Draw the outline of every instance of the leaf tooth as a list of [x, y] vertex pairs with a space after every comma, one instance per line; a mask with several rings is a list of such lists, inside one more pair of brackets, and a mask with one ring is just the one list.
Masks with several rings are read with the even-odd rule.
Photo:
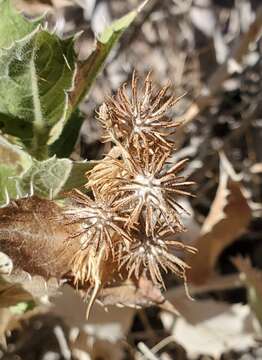
[[18, 199], [22, 197], [23, 197], [23, 195], [19, 184], [18, 179], [15, 179], [15, 183], [17, 195], [16, 198]]
[[30, 193], [29, 191], [30, 196], [33, 196], [34, 194], [34, 186], [33, 181], [34, 180], [30, 179]]
[[54, 192], [52, 187], [50, 187], [49, 192], [49, 200], [53, 200], [54, 196]]
[[4, 206], [7, 206], [10, 202], [10, 197], [8, 192], [7, 187], [5, 187], [4, 192], [5, 198], [5, 202]]

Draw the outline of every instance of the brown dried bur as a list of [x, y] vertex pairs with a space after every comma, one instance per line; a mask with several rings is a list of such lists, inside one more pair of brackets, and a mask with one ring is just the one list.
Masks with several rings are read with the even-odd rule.
[[157, 225], [154, 234], [148, 235], [142, 230], [132, 232], [133, 238], [132, 244], [128, 250], [123, 255], [121, 253], [120, 268], [124, 266], [128, 271], [128, 277], [134, 275], [137, 280], [144, 274], [151, 279], [154, 285], [158, 286], [159, 284], [165, 289], [165, 284], [161, 272], [162, 269], [166, 274], [169, 270], [177, 275], [186, 281], [186, 270], [190, 267], [173, 252], [176, 251], [187, 251], [193, 253], [196, 251], [192, 246], [187, 246], [178, 241], [171, 239], [174, 235], [166, 225]]
[[134, 157], [122, 147], [124, 160], [116, 160], [112, 159], [105, 162], [107, 168], [111, 168], [118, 167], [118, 175], [106, 173], [106, 177], [100, 170], [100, 175], [96, 168], [92, 171], [89, 179], [90, 185], [96, 185], [101, 192], [106, 192], [110, 194], [115, 194], [115, 200], [114, 204], [120, 213], [128, 214], [127, 224], [130, 229], [136, 224], [139, 224], [141, 216], [145, 216], [146, 234], [153, 233], [154, 223], [164, 220], [169, 226], [172, 231], [183, 231], [183, 226], [179, 218], [179, 210], [186, 211], [179, 203], [176, 198], [178, 195], [192, 196], [185, 188], [195, 183], [188, 181], [182, 176], [177, 175], [186, 165], [187, 159], [182, 160], [167, 169], [169, 152], [162, 153], [159, 151], [149, 155], [145, 149], [139, 157]]
[[[80, 283], [83, 285], [88, 282], [94, 287], [89, 303], [88, 314], [98, 292], [103, 284], [102, 279], [104, 276], [104, 269], [107, 263], [114, 263], [115, 254], [123, 245], [128, 249], [128, 242], [131, 240], [126, 232], [122, 229], [121, 224], [126, 221], [126, 218], [120, 216], [114, 209], [114, 196], [97, 192], [93, 187], [93, 192], [94, 200], [77, 190], [74, 190], [71, 194], [71, 199], [74, 205], [64, 210], [64, 215], [67, 220], [67, 226], [74, 224], [79, 224], [81, 230], [75, 233], [71, 238], [78, 238], [79, 244], [79, 249], [73, 257], [71, 261], [72, 265], [72, 270], [76, 284]], [[116, 233], [118, 236], [114, 236]]]
[[139, 150], [143, 148], [149, 149], [151, 145], [157, 143], [160, 148], [164, 151], [172, 148], [173, 144], [169, 137], [175, 130], [178, 124], [166, 115], [167, 111], [175, 105], [181, 97], [177, 98], [173, 96], [166, 96], [170, 88], [168, 85], [158, 91], [154, 91], [149, 73], [145, 80], [143, 89], [139, 90], [138, 85], [138, 79], [134, 70], [132, 78], [131, 93], [129, 97], [126, 90], [127, 84], [125, 83], [122, 85], [115, 96], [108, 99], [100, 108], [98, 113], [100, 122], [105, 130], [105, 140], [114, 141], [120, 141], [124, 147]]
[[94, 201], [79, 192], [73, 194], [72, 198], [77, 204], [77, 208], [64, 212], [72, 217], [72, 221], [78, 221], [82, 223], [81, 244], [74, 261], [73, 269], [76, 279], [82, 282], [89, 281], [94, 288], [89, 304], [88, 311], [102, 285], [102, 276], [106, 282], [105, 270], [111, 261], [112, 272], [121, 274], [123, 278], [132, 277], [138, 279], [143, 275], [147, 276], [155, 285], [165, 287], [161, 272], [170, 270], [186, 281], [185, 271], [189, 266], [175, 254], [174, 250], [194, 252], [192, 247], [186, 246], [175, 239], [176, 233], [184, 230], [179, 216], [181, 211], [185, 211], [179, 203], [178, 197], [192, 195], [186, 188], [194, 183], [187, 180], [180, 174], [186, 165], [187, 159], [172, 164], [167, 160], [171, 158], [174, 147], [174, 143], [170, 136], [174, 131], [177, 125], [175, 121], [167, 117], [166, 113], [176, 102], [174, 96], [166, 97], [168, 85], [155, 94], [152, 89], [152, 84], [149, 74], [146, 78], [144, 92], [139, 91], [137, 78], [134, 73], [132, 80], [132, 89], [130, 99], [126, 91], [126, 85], [122, 86], [115, 97], [108, 100], [100, 109], [99, 116], [105, 130], [105, 139], [112, 141], [118, 146], [118, 158], [107, 156], [87, 174], [88, 180], [86, 187], [93, 192]]
[[[127, 246], [127, 243], [130, 239], [127, 233], [122, 228], [121, 224], [126, 221], [126, 217], [121, 217], [116, 211], [114, 205], [114, 197], [107, 194], [107, 196], [102, 196], [98, 191], [93, 191], [94, 199], [93, 201], [90, 197], [75, 189], [71, 194], [71, 200], [73, 200], [75, 206], [70, 207], [65, 209], [63, 213], [67, 221], [67, 225], [79, 223], [81, 230], [72, 237], [80, 237], [80, 254], [92, 252], [97, 255], [102, 251], [107, 259], [110, 254], [114, 259], [115, 251], [119, 242], [124, 242]], [[116, 231], [120, 238], [117, 243], [113, 243], [113, 235]], [[75, 279], [82, 281], [88, 277], [83, 269], [84, 274]]]

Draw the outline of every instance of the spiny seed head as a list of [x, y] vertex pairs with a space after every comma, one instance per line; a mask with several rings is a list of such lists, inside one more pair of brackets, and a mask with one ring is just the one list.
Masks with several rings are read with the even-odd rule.
[[138, 278], [144, 273], [148, 274], [154, 284], [164, 286], [164, 282], [162, 276], [162, 271], [167, 272], [170, 270], [180, 277], [185, 279], [185, 270], [190, 267], [182, 260], [174, 254], [174, 250], [182, 250], [191, 252], [195, 252], [195, 249], [189, 246], [183, 245], [182, 243], [175, 240], [167, 240], [168, 235], [174, 236], [166, 226], [163, 227], [159, 226], [155, 234], [149, 236], [144, 232], [133, 232], [133, 241], [128, 252], [121, 257], [120, 268], [125, 267], [128, 272], [128, 277], [134, 276]]
[[175, 254], [174, 250], [190, 251], [194, 249], [173, 239], [177, 232], [184, 230], [180, 217], [180, 211], [186, 211], [180, 204], [178, 199], [182, 196], [191, 196], [188, 187], [194, 183], [186, 180], [182, 173], [187, 162], [187, 158], [176, 163], [172, 162], [174, 144], [171, 135], [178, 124], [167, 116], [167, 111], [178, 101], [172, 96], [167, 98], [168, 85], [155, 93], [149, 74], [146, 79], [142, 91], [138, 87], [138, 80], [134, 72], [132, 80], [131, 92], [128, 96], [125, 83], [113, 98], [109, 99], [100, 109], [99, 116], [105, 130], [107, 139], [113, 141], [116, 145], [108, 155], [87, 174], [88, 181], [85, 187], [94, 194], [91, 198], [77, 191], [72, 194], [74, 206], [66, 211], [66, 215], [71, 222], [79, 222], [81, 226], [81, 232], [76, 234], [80, 243], [79, 251], [74, 258], [73, 265], [73, 270], [76, 280], [87, 281], [96, 285], [100, 284], [104, 267], [110, 262], [116, 271], [138, 278], [143, 273], [147, 273], [154, 283], [164, 286], [162, 273], [170, 270], [185, 279], [186, 263]]
[[100, 121], [105, 130], [105, 140], [114, 142], [119, 141], [127, 148], [139, 150], [143, 148], [148, 149], [156, 144], [164, 150], [170, 149], [173, 145], [170, 136], [174, 131], [178, 124], [169, 117], [167, 115], [168, 110], [174, 106], [179, 99], [172, 96], [167, 96], [170, 87], [166, 86], [158, 91], [153, 90], [150, 74], [146, 77], [143, 88], [139, 90], [138, 83], [138, 79], [134, 71], [132, 79], [131, 94], [127, 94], [127, 85], [123, 84], [114, 97], [108, 99], [100, 108], [98, 115]]
[[[184, 229], [179, 218], [179, 211], [186, 211], [179, 203], [177, 198], [182, 195], [191, 196], [190, 192], [184, 189], [194, 182], [186, 181], [184, 177], [179, 175], [186, 163], [187, 159], [183, 160], [168, 168], [168, 162], [169, 152], [163, 153], [159, 151], [149, 155], [146, 150], [141, 153], [141, 158], [134, 157], [129, 153], [125, 152], [124, 157], [125, 160], [107, 160], [112, 163], [112, 168], [119, 167], [118, 176], [114, 176], [110, 177], [108, 173], [106, 180], [103, 175], [99, 179], [99, 173], [94, 170], [95, 182], [96, 186], [100, 187], [109, 194], [118, 194], [114, 200], [114, 206], [120, 212], [129, 214], [127, 222], [128, 227], [130, 228], [139, 223], [142, 215], [146, 218], [145, 225], [147, 234], [154, 231], [154, 224], [160, 219], [165, 221], [173, 231], [180, 231]], [[91, 181], [94, 185], [94, 180], [91, 174]], [[109, 164], [106, 165], [109, 169]]]
[[86, 177], [88, 178], [88, 181], [85, 186], [88, 189], [92, 189], [95, 193], [106, 194], [107, 194], [107, 190], [110, 185], [110, 179], [115, 179], [119, 177], [121, 171], [118, 164], [118, 161], [108, 156], [101, 161], [91, 170], [86, 173]]
[[94, 255], [100, 252], [103, 247], [107, 258], [110, 252], [113, 257], [117, 246], [112, 240], [114, 233], [116, 232], [121, 236], [121, 240], [125, 243], [130, 240], [127, 234], [121, 227], [121, 222], [126, 221], [126, 219], [118, 215], [113, 208], [113, 199], [109, 197], [106, 198], [96, 195], [94, 200], [77, 190], [73, 190], [71, 198], [75, 205], [65, 210], [64, 214], [69, 224], [76, 223], [81, 223], [81, 231], [75, 234], [74, 237], [78, 237], [80, 242], [80, 251], [88, 253], [92, 251]]

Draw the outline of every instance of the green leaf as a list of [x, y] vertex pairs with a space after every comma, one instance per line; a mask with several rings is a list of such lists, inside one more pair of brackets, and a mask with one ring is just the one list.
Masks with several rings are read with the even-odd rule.
[[92, 164], [87, 162], [74, 162], [68, 159], [57, 159], [55, 156], [45, 161], [39, 161], [35, 159], [32, 160], [32, 166], [24, 173], [19, 177], [16, 178], [17, 184], [22, 194], [25, 195], [33, 192], [34, 194], [44, 198], [56, 198], [64, 192], [69, 191], [76, 187], [80, 187], [86, 183], [86, 179], [83, 174], [92, 168]]
[[146, 0], [142, 5], [135, 10], [130, 12], [126, 15], [112, 23], [112, 24], [105, 29], [98, 39], [97, 42], [96, 48], [92, 54], [84, 61], [78, 64], [77, 68], [76, 77], [76, 84], [74, 89], [70, 94], [70, 107], [72, 112], [80, 102], [88, 93], [98, 74], [102, 68], [109, 54], [113, 47], [117, 42], [120, 38], [124, 32], [131, 24], [147, 2]]
[[39, 23], [39, 21], [31, 22], [28, 21], [14, 9], [9, 0], [0, 0], [0, 48], [6, 48], [12, 46], [13, 42], [23, 38], [34, 30]]
[[73, 189], [73, 188], [80, 187], [86, 184], [87, 183], [87, 179], [85, 175], [88, 171], [92, 169], [95, 164], [96, 163], [91, 161], [89, 162], [74, 162], [73, 165], [73, 170], [67, 180], [63, 187], [63, 191], [69, 191]]
[[136, 17], [138, 13], [138, 10], [134, 10], [127, 14], [121, 18], [115, 21], [104, 30], [98, 39], [99, 42], [103, 44], [108, 44], [112, 43], [114, 44], [116, 40], [120, 39], [119, 38], [125, 30], [129, 27]]
[[15, 136], [20, 137], [29, 150], [31, 154], [40, 159], [48, 157], [47, 150], [47, 143], [52, 144], [58, 139], [62, 131], [66, 121], [66, 114], [68, 106], [68, 96], [67, 92], [72, 88], [74, 76], [75, 62], [75, 56], [73, 48], [73, 39], [61, 40], [55, 35], [47, 32], [38, 27], [34, 32], [21, 40], [14, 43], [9, 49], [0, 49], [0, 126], [4, 132]]
[[15, 168], [17, 174], [21, 173], [23, 171], [31, 165], [31, 157], [20, 147], [14, 144], [10, 143], [7, 139], [0, 135], [0, 154], [1, 164], [9, 165]]
[[11, 166], [9, 166], [4, 164], [0, 164], [0, 205], [1, 205], [8, 201], [8, 198], [15, 198], [17, 194], [16, 185], [15, 181], [11, 178], [17, 175], [15, 169]]
[[62, 192], [70, 191], [74, 188], [83, 186], [86, 182], [85, 173], [93, 167], [93, 162], [74, 162], [69, 159], [59, 159], [54, 156], [46, 161], [39, 161], [33, 158], [17, 146], [10, 143], [0, 135], [0, 205], [6, 202], [7, 197], [12, 198], [25, 196], [33, 192], [37, 195], [45, 198], [61, 196]]
[[66, 123], [66, 124], [60, 136], [49, 148], [49, 154], [51, 155], [55, 155], [60, 158], [65, 157], [69, 157], [71, 154], [74, 148], [79, 135], [79, 132], [84, 120], [84, 117], [78, 109], [71, 115], [71, 116]]
[[9, 308], [12, 314], [17, 315], [22, 315], [28, 311], [33, 309], [35, 307], [35, 303], [32, 299], [31, 301], [25, 302], [20, 302], [13, 306], [10, 306]]
[[17, 196], [17, 192], [16, 183], [13, 177], [17, 176], [28, 168], [31, 164], [31, 157], [21, 149], [17, 146], [10, 143], [4, 138], [0, 135], [0, 160], [1, 158], [0, 167], [0, 205], [6, 202], [9, 196], [10, 198], [14, 198]]

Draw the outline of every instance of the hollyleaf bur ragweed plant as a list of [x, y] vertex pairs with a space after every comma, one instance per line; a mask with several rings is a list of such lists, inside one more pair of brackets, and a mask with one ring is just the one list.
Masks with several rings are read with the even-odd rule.
[[[148, 278], [156, 286], [165, 287], [163, 273], [170, 271], [186, 281], [186, 270], [188, 266], [176, 253], [181, 251], [194, 253], [195, 249], [177, 240], [177, 234], [185, 230], [180, 219], [180, 211], [187, 211], [179, 203], [179, 196], [191, 196], [190, 187], [193, 183], [184, 178], [182, 172], [187, 163], [186, 159], [174, 164], [171, 159], [175, 148], [177, 122], [167, 115], [179, 99], [168, 95], [170, 88], [166, 86], [155, 92], [150, 74], [145, 78], [144, 87], [140, 88], [138, 79], [134, 71], [130, 92], [126, 84], [122, 85], [115, 96], [108, 99], [99, 109], [98, 118], [104, 130], [104, 140], [113, 143], [113, 149], [95, 166], [85, 162], [75, 162], [65, 157], [72, 152], [83, 119], [77, 107], [89, 90], [112, 47], [135, 18], [141, 7], [117, 21], [107, 28], [97, 41], [97, 47], [87, 60], [79, 62], [74, 51], [74, 38], [62, 39], [42, 26], [40, 22], [28, 22], [12, 8], [8, 0], [0, 0], [0, 124], [1, 128], [0, 141], [0, 203], [0, 250], [10, 257], [15, 267], [34, 275], [40, 275], [47, 279], [51, 277], [68, 280], [72, 285], [92, 292], [89, 303], [88, 312], [100, 289], [116, 279], [132, 279], [136, 281], [143, 276]], [[85, 185], [87, 193], [78, 189]]]

